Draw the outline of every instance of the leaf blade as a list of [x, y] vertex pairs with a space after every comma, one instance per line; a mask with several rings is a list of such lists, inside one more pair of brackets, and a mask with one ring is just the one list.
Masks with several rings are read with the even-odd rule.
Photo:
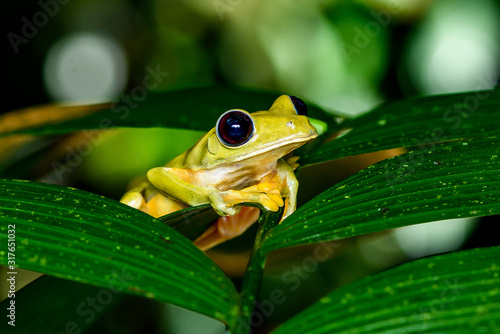
[[191, 207], [174, 212], [158, 218], [158, 220], [162, 221], [168, 226], [174, 229], [192, 241], [194, 240], [210, 227], [219, 217], [219, 216], [212, 208], [209, 204]]
[[273, 334], [290, 333], [365, 333], [369, 332], [386, 333], [414, 333], [429, 332], [452, 333], [467, 331], [468, 333], [497, 332], [500, 325], [500, 268], [497, 263], [500, 255], [500, 246], [452, 253], [413, 261], [353, 282], [331, 293], [275, 330]]
[[[90, 114], [61, 122], [51, 119], [50, 124], [38, 124], [28, 127], [23, 127], [21, 122], [17, 128], [9, 128], [9, 121], [3, 129], [0, 121], [0, 137], [13, 134], [25, 133], [42, 135], [66, 133], [86, 129], [99, 129], [103, 130], [115, 127], [159, 127], [188, 129], [205, 131], [214, 127], [217, 119], [222, 113], [230, 109], [239, 108], [252, 112], [269, 108], [280, 94], [268, 92], [221, 86], [210, 87], [192, 88], [162, 93], [150, 93], [144, 101], [120, 101], [107, 105], [89, 106]], [[332, 125], [336, 124], [332, 117], [319, 108], [311, 105], [309, 109], [310, 116]], [[37, 117], [44, 117], [43, 113]], [[45, 107], [39, 107], [43, 111]]]
[[[231, 282], [213, 262], [181, 235], [148, 215], [112, 200], [76, 189], [26, 181], [0, 180], [0, 215], [5, 223], [0, 226], [3, 231], [10, 224], [15, 224], [16, 234], [16, 265], [22, 268], [46, 273], [58, 277], [105, 287], [113, 283], [127, 292], [170, 303], [216, 318], [227, 323], [234, 318], [238, 301], [237, 293]], [[7, 264], [7, 255], [4, 251], [0, 256], [0, 263]], [[7, 239], [7, 233], [2, 233], [1, 239]]]
[[352, 130], [343, 136], [318, 146], [300, 158], [303, 165], [315, 164], [348, 156], [402, 147], [413, 147], [459, 139], [478, 138], [500, 134], [500, 119], [498, 112], [500, 105], [500, 90], [488, 90], [455, 94], [428, 96], [416, 98], [405, 99], [382, 105], [363, 115], [340, 124], [343, 128]]
[[495, 138], [487, 138], [480, 140], [462, 141], [438, 145], [430, 151], [415, 151], [377, 163], [356, 174], [321, 194], [301, 207], [281, 224], [275, 227], [266, 237], [263, 247], [268, 252], [277, 249], [315, 242], [345, 238], [388, 229], [420, 223], [454, 218], [486, 216], [500, 213], [500, 162], [497, 148], [500, 142]]
[[[37, 333], [42, 328], [48, 332], [67, 332], [67, 328], [74, 328], [75, 331], [80, 330], [84, 332], [109, 311], [125, 299], [126, 295], [120, 292], [94, 286], [56, 278], [44, 275], [17, 292], [14, 300], [16, 308], [16, 331], [26, 333]], [[3, 333], [7, 333], [10, 329], [5, 320], [0, 326]], [[11, 299], [7, 298], [0, 303], [3, 309], [7, 308]], [[89, 304], [88, 297], [98, 301], [94, 310]]]

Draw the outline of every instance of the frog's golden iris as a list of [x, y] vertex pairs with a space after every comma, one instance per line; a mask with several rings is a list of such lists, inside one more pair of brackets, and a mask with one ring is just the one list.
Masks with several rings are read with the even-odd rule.
[[147, 180], [128, 192], [122, 197], [121, 202], [157, 217], [188, 207], [209, 203], [221, 217], [194, 242], [200, 249], [205, 250], [241, 234], [258, 219], [259, 208], [242, 206], [243, 203], [255, 203], [270, 211], [276, 211], [284, 205], [283, 220], [295, 211], [298, 183], [291, 166], [281, 158], [304, 143], [317, 137], [317, 133], [307, 117], [307, 107], [303, 101], [293, 96], [282, 95], [273, 104], [269, 110], [250, 113], [240, 109], [233, 109], [223, 114], [217, 122], [216, 126], [206, 134], [191, 148], [162, 167], [153, 168], [147, 174]]

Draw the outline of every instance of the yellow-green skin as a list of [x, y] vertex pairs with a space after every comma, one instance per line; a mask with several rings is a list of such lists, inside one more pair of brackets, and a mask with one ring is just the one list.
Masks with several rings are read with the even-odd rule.
[[[291, 167], [281, 158], [304, 143], [317, 137], [317, 133], [306, 116], [298, 115], [289, 96], [284, 95], [279, 97], [267, 111], [260, 111], [249, 114], [254, 123], [254, 134], [249, 141], [239, 147], [228, 147], [219, 140], [214, 127], [191, 148], [162, 167], [153, 168], [147, 172], [147, 180], [124, 195], [120, 201], [157, 217], [190, 206], [209, 204], [222, 216], [235, 216], [241, 211], [240, 203], [256, 203], [271, 211], [276, 211], [285, 204], [283, 219], [289, 216], [295, 209], [298, 183]], [[242, 233], [255, 221], [259, 213], [253, 208], [241, 213], [241, 220], [236, 216], [229, 222], [221, 218], [214, 226], [215, 232], [207, 239], [212, 239], [207, 247], [203, 241], [198, 243], [199, 248], [206, 249]]]

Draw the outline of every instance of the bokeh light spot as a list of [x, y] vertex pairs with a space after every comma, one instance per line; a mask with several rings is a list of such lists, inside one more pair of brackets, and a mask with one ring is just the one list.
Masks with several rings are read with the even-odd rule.
[[491, 1], [476, 2], [472, 1], [444, 1], [436, 2], [423, 25], [417, 32], [407, 55], [407, 66], [411, 79], [420, 90], [427, 94], [439, 94], [482, 89], [489, 89], [493, 87], [498, 78], [500, 67], [499, 59], [500, 55], [500, 50], [494, 38], [500, 35], [497, 11], [493, 10], [495, 6]]
[[394, 230], [395, 237], [403, 251], [411, 258], [417, 258], [434, 254], [456, 250], [464, 243], [474, 226], [474, 219], [468, 218], [462, 219], [454, 219], [436, 222], [421, 224], [400, 228]]
[[47, 56], [44, 66], [44, 79], [47, 90], [51, 97], [56, 101], [86, 103], [112, 100], [124, 89], [127, 78], [127, 63], [125, 54], [117, 42], [106, 36], [89, 33], [77, 33], [64, 38], [53, 46]]

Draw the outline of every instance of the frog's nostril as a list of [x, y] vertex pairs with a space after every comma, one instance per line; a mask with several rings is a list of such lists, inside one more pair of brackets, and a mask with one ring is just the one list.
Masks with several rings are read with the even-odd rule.
[[294, 126], [293, 121], [290, 121], [286, 123], [287, 126], [293, 129], [295, 129], [295, 124]]

